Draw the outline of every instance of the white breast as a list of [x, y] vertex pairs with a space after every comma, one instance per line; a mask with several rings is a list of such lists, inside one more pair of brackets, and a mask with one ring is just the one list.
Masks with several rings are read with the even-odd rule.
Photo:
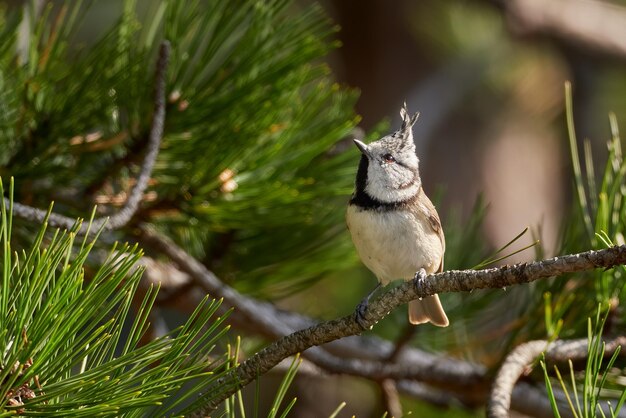
[[443, 255], [442, 243], [438, 235], [432, 228], [428, 219], [424, 216], [417, 216], [405, 210], [382, 211], [364, 210], [349, 204], [346, 218], [353, 242], [362, 261], [377, 277], [380, 282], [384, 285], [395, 279], [412, 279], [417, 271], [421, 268], [425, 269], [427, 273], [434, 273], [438, 268]]

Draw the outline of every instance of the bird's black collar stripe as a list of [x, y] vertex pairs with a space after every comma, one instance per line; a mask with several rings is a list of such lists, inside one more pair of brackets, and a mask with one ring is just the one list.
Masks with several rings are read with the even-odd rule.
[[373, 198], [364, 192], [355, 192], [350, 200], [349, 204], [364, 210], [381, 211], [390, 211], [402, 209], [412, 206], [417, 199], [418, 193], [410, 198], [402, 201], [389, 203], [390, 202], [383, 202]]

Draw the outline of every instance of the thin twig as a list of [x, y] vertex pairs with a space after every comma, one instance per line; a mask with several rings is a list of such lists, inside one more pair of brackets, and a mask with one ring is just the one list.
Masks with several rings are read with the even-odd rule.
[[[114, 216], [97, 218], [91, 223], [91, 227], [86, 224], [82, 224], [78, 234], [85, 234], [89, 230], [93, 232], [98, 231], [102, 227], [108, 230], [114, 230], [125, 226], [136, 212], [142, 199], [152, 173], [159, 150], [163, 134], [165, 117], [166, 75], [170, 52], [170, 45], [168, 41], [164, 41], [161, 45], [156, 66], [154, 96], [154, 113], [145, 157], [135, 184], [124, 206]], [[46, 218], [47, 211], [14, 202], [13, 207], [13, 214], [20, 218], [40, 223]], [[77, 219], [53, 213], [49, 217], [48, 224], [53, 227], [71, 229], [76, 223]], [[4, 197], [5, 203], [8, 207], [10, 202]]]
[[386, 411], [390, 417], [400, 418], [403, 416], [402, 409], [398, 392], [395, 381], [391, 379], [384, 379], [380, 384], [381, 392]]

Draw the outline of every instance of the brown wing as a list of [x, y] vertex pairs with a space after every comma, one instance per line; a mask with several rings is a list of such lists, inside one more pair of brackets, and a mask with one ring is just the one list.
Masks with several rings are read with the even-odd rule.
[[[433, 229], [438, 235], [440, 239], [442, 245], [443, 253], [445, 253], [445, 238], [439, 216], [434, 206], [430, 200], [422, 190], [421, 197], [419, 200], [420, 206], [420, 210], [424, 211], [425, 214], [429, 220], [430, 224]], [[437, 272], [443, 272], [444, 257], [442, 254], [442, 258]]]

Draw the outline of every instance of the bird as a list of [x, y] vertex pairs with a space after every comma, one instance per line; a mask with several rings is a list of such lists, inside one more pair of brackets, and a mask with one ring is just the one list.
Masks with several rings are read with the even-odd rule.
[[[371, 297], [380, 286], [385, 286], [395, 280], [424, 280], [427, 275], [443, 271], [445, 246], [445, 239], [440, 218], [433, 204], [424, 192], [419, 171], [419, 160], [416, 152], [412, 129], [419, 116], [419, 112], [409, 116], [406, 101], [400, 111], [402, 122], [400, 129], [373, 142], [366, 144], [357, 139], [353, 140], [361, 155], [356, 176], [354, 191], [349, 201], [346, 213], [346, 221], [353, 243], [362, 262], [378, 278], [378, 285], [357, 305], [356, 320], [361, 326]], [[414, 324], [430, 323], [442, 327], [449, 326], [449, 321], [437, 294], [408, 302], [409, 323]]]

